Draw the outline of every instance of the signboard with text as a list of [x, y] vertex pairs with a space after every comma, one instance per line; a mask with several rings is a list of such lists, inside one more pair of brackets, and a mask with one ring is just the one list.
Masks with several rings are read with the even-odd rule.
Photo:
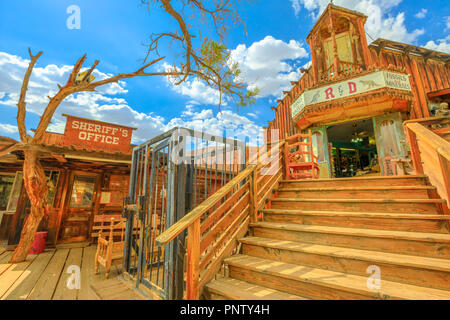
[[347, 97], [383, 88], [390, 88], [408, 91], [411, 91], [411, 89], [408, 75], [385, 71], [378, 71], [367, 75], [332, 84], [332, 85], [305, 91], [300, 96], [291, 106], [292, 118], [306, 107], [306, 106], [325, 102]]
[[80, 147], [87, 150], [94, 151], [119, 152], [128, 153], [134, 128], [88, 119], [65, 115], [67, 118], [64, 137], [64, 144]]

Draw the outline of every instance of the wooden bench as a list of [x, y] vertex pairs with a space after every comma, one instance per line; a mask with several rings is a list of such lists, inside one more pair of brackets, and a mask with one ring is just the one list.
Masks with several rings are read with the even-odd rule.
[[[124, 238], [126, 222], [126, 219], [120, 218], [116, 224], [114, 216], [110, 218], [110, 223], [108, 226], [104, 226], [104, 228], [109, 228], [109, 232], [108, 236], [105, 236], [102, 229], [100, 229], [98, 236], [97, 248], [95, 258], [95, 273], [98, 274], [99, 268], [99, 264], [105, 268], [106, 272], [106, 277], [108, 278], [112, 264], [115, 263], [121, 263], [123, 258], [124, 244]], [[120, 234], [120, 240], [114, 240], [114, 236], [117, 234]]]

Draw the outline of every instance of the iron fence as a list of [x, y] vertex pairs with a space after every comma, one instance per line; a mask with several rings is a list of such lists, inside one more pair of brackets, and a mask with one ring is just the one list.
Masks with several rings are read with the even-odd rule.
[[246, 143], [235, 139], [231, 139], [183, 128], [175, 128], [134, 148], [132, 156], [129, 196], [124, 199], [123, 214], [127, 219], [123, 268], [135, 281], [136, 287], [144, 285], [160, 295], [164, 299], [182, 299], [184, 288], [185, 233], [183, 233], [162, 249], [155, 244], [156, 237], [213, 194], [246, 167]]

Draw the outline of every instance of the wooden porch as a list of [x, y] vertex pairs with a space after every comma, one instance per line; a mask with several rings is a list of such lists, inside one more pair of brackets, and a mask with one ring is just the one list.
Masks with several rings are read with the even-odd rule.
[[[122, 265], [112, 266], [110, 277], [106, 280], [104, 269], [101, 268], [99, 274], [94, 274], [94, 261], [96, 246], [91, 245], [86, 247], [50, 249], [39, 255], [29, 255], [26, 261], [18, 264], [8, 264], [13, 251], [6, 251], [0, 245], [0, 300], [142, 300], [145, 298], [116, 278], [121, 273]], [[80, 266], [80, 289], [69, 289], [67, 285], [68, 278], [72, 275], [66, 272], [70, 266]]]

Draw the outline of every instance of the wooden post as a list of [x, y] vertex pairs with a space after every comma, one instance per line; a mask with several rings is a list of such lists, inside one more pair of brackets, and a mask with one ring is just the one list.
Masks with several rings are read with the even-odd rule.
[[187, 251], [187, 261], [186, 284], [186, 300], [199, 300], [199, 273], [200, 251], [200, 219], [196, 219], [188, 228]]
[[419, 146], [418, 146], [416, 134], [406, 126], [406, 132], [408, 140], [410, 145], [411, 151], [411, 156], [414, 167], [416, 174], [422, 174], [424, 173], [423, 168], [421, 161]]
[[314, 35], [312, 39], [310, 38], [306, 40], [309, 42], [311, 54], [312, 68], [313, 81], [315, 84], [318, 80], [318, 67], [316, 53], [314, 45], [315, 43], [315, 37]]
[[441, 154], [440, 149], [439, 147], [437, 150], [442, 174], [444, 182], [445, 190], [445, 195], [447, 203], [447, 207], [450, 207], [450, 165], [448, 159]]
[[420, 104], [418, 108], [416, 106], [416, 116], [419, 118], [428, 117], [429, 115], [427, 94], [426, 94], [422, 80], [423, 75], [420, 74], [418, 68], [416, 61], [414, 58], [410, 58], [411, 64], [411, 70], [413, 74], [414, 80], [416, 81], [418, 94], [418, 98], [419, 98], [417, 102]]
[[364, 22], [362, 19], [358, 19], [358, 29], [361, 43], [361, 47], [366, 68], [368, 68], [372, 65], [373, 65], [372, 57], [369, 49], [368, 46], [366, 35], [365, 36]]
[[338, 51], [337, 47], [336, 36], [334, 27], [333, 18], [330, 10], [329, 13], [329, 29], [331, 33], [332, 43], [333, 48], [334, 64], [334, 71], [333, 78], [340, 74], [339, 65]]
[[257, 195], [257, 179], [256, 175], [257, 171], [257, 167], [256, 165], [250, 176], [249, 183], [249, 188], [250, 208], [250, 220], [252, 223], [257, 222], [257, 200], [258, 202]]

